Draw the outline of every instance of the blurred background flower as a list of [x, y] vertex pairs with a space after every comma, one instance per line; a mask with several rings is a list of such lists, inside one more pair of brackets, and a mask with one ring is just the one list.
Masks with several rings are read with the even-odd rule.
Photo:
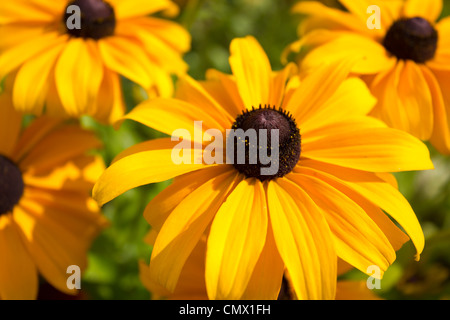
[[88, 153], [93, 149], [100, 147], [101, 143], [92, 132], [83, 129], [76, 123], [65, 124], [61, 120], [44, 117], [34, 120], [22, 130], [23, 119], [21, 114], [13, 109], [10, 93], [1, 93], [0, 98], [0, 253], [2, 257], [0, 265], [0, 299], [37, 299], [39, 284], [48, 285], [64, 294], [75, 295], [78, 291], [67, 286], [67, 271], [69, 266], [76, 265], [79, 271], [85, 271], [87, 264], [87, 253], [93, 240], [107, 224], [97, 204], [90, 196], [90, 190], [104, 169], [102, 158]]
[[[449, 110], [450, 100], [447, 95], [449, 88], [448, 78], [450, 78], [448, 52], [450, 48], [447, 40], [450, 33], [450, 17], [441, 17], [444, 0], [431, 0], [424, 2], [414, 0], [396, 1], [356, 1], [340, 0], [345, 8], [337, 9], [325, 6], [317, 1], [301, 1], [293, 7], [293, 12], [306, 16], [299, 25], [298, 31], [300, 39], [288, 46], [285, 54], [292, 50], [303, 74], [326, 62], [343, 61], [358, 58], [358, 61], [351, 70], [365, 81], [378, 102], [370, 114], [382, 120], [392, 127], [406, 131], [425, 141], [430, 140], [434, 147], [444, 154], [450, 154], [450, 139]], [[369, 28], [373, 15], [366, 12], [373, 3], [379, 8], [378, 26]]]
[[12, 2], [4, 0], [0, 4], [0, 80], [6, 76], [10, 77], [14, 107], [22, 112], [40, 115], [45, 113], [54, 116], [63, 116], [78, 117], [82, 115], [89, 115], [105, 123], [111, 123], [124, 114], [125, 110], [121, 81], [121, 77], [126, 77], [144, 89], [150, 97], [157, 96], [171, 96], [173, 89], [172, 74], [186, 73], [187, 65], [180, 56], [190, 48], [190, 35], [176, 23], [161, 18], [162, 14], [173, 16], [178, 13], [178, 7], [169, 0], [105, 0], [20, 0]]

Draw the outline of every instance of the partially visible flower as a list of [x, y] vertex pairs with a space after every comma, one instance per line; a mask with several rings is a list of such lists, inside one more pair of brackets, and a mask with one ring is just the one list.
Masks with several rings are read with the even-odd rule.
[[[128, 190], [143, 185], [175, 178], [174, 183], [154, 197], [143, 214], [151, 226], [159, 232], [152, 253], [150, 271], [152, 278], [171, 291], [175, 289], [184, 263], [203, 235], [208, 234], [206, 255], [205, 276], [208, 295], [211, 299], [241, 299], [245, 293], [263, 299], [276, 299], [284, 269], [288, 270], [298, 299], [331, 299], [335, 297], [337, 256], [364, 272], [371, 265], [378, 265], [382, 274], [394, 260], [396, 243], [405, 242], [406, 235], [385, 215], [384, 211], [400, 224], [411, 238], [419, 255], [424, 245], [424, 237], [419, 223], [410, 205], [397, 189], [394, 177], [386, 172], [393, 172], [433, 168], [427, 147], [418, 139], [402, 131], [389, 128], [382, 122], [367, 115], [376, 102], [361, 79], [348, 77], [351, 64], [329, 64], [300, 80], [296, 78], [296, 65], [290, 64], [279, 72], [273, 72], [268, 57], [256, 39], [251, 36], [232, 40], [230, 47], [232, 76], [210, 69], [206, 81], [198, 82], [187, 76], [180, 78], [174, 99], [154, 99], [141, 103], [125, 117], [173, 136], [140, 143], [120, 153], [94, 186], [93, 197], [102, 205]], [[242, 162], [224, 160], [224, 154], [237, 148], [248, 149]], [[272, 150], [278, 151], [272, 162], [276, 170], [266, 173], [269, 165], [260, 155], [264, 152], [272, 154]], [[245, 138], [237, 139], [228, 136], [232, 129], [254, 135], [254, 139]], [[189, 147], [183, 154], [182, 162], [172, 156], [181, 150], [175, 147], [181, 143]], [[250, 160], [250, 143], [258, 149], [259, 157]], [[278, 149], [269, 138], [273, 129], [278, 133]], [[262, 280], [254, 286], [248, 286], [252, 276]], [[259, 129], [266, 129], [270, 132], [264, 136]]]
[[[165, 299], [172, 300], [208, 300], [205, 279], [205, 267], [206, 237], [203, 237], [198, 243], [185, 263], [175, 290], [171, 292], [156, 282], [151, 278], [149, 266], [143, 261], [139, 262], [140, 279], [145, 288], [149, 291], [153, 300]], [[375, 300], [380, 299], [374, 292], [367, 287], [366, 281], [339, 280], [337, 283], [335, 300]], [[290, 278], [286, 272], [280, 282], [279, 288], [278, 300], [292, 300], [296, 299], [295, 293]], [[147, 244], [154, 245], [156, 234], [155, 230], [151, 230], [144, 239]], [[338, 276], [348, 271], [346, 263], [339, 263], [337, 274]], [[253, 282], [265, 281], [264, 279], [253, 276], [248, 286], [253, 286]], [[251, 299], [255, 297], [244, 295], [243, 299], [247, 298]], [[269, 277], [272, 275], [265, 275]]]
[[[188, 68], [180, 55], [190, 47], [190, 36], [182, 27], [173, 22], [159, 18], [146, 16], [162, 11], [175, 15], [178, 7], [169, 0], [16, 0], [18, 1], [0, 1], [0, 80], [9, 74], [13, 79], [13, 101], [16, 109], [23, 112], [39, 115], [45, 112], [52, 115], [77, 117], [85, 114], [93, 116], [102, 122], [112, 122], [123, 115], [125, 110], [121, 88], [121, 75], [149, 91], [151, 96], [171, 96], [173, 88], [171, 73], [182, 74]], [[76, 25], [76, 7], [81, 10], [80, 28]]]
[[21, 130], [22, 116], [12, 108], [10, 95], [4, 92], [0, 97], [0, 283], [0, 299], [36, 299], [38, 291], [38, 275], [42, 276], [55, 288], [65, 293], [74, 294], [76, 290], [67, 288], [67, 268], [72, 265], [79, 266], [82, 271], [86, 268], [86, 254], [93, 240], [106, 225], [106, 221], [95, 202], [90, 196], [90, 191], [95, 181], [104, 169], [102, 158], [86, 153], [91, 149], [99, 147], [99, 141], [90, 133], [73, 124], [66, 125], [57, 120], [43, 117], [33, 121], [26, 129]]
[[[406, 131], [425, 141], [429, 140], [441, 153], [450, 154], [450, 16], [439, 20], [443, 5], [443, 0], [369, 0], [339, 0], [348, 11], [328, 7], [316, 1], [302, 1], [293, 7], [293, 12], [308, 15], [299, 26], [299, 40], [293, 43], [286, 49], [285, 58], [290, 51], [299, 52], [299, 64], [303, 73], [325, 63], [359, 58], [358, 63], [352, 68], [352, 72], [360, 76], [367, 83], [378, 102], [371, 114], [381, 119], [392, 127]], [[373, 22], [366, 10], [374, 4], [380, 8], [380, 29], [367, 27]]]

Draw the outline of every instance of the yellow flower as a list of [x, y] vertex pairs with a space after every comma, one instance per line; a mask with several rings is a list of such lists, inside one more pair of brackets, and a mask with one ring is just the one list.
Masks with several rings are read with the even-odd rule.
[[125, 110], [121, 89], [120, 76], [127, 78], [147, 90], [153, 95], [170, 96], [173, 90], [171, 73], [184, 73], [187, 68], [180, 54], [190, 49], [190, 35], [182, 28], [173, 22], [147, 15], [162, 11], [176, 14], [177, 8], [170, 0], [73, 0], [19, 0], [17, 1], [1, 1], [0, 8], [0, 80], [10, 74], [13, 78], [13, 99], [15, 108], [20, 111], [39, 115], [45, 112], [52, 115], [68, 115], [72, 117], [88, 114], [104, 122], [112, 122], [123, 115]]
[[[398, 1], [340, 0], [349, 12], [327, 7], [318, 2], [300, 2], [293, 7], [293, 12], [308, 15], [299, 27], [300, 39], [288, 47], [285, 53], [285, 59], [288, 52], [304, 49], [301, 53], [300, 68], [306, 72], [313, 70], [317, 66], [327, 62], [359, 58], [358, 62], [351, 71], [361, 76], [368, 85], [378, 102], [371, 114], [386, 122], [389, 126], [406, 131], [425, 141], [429, 140], [440, 152], [446, 154], [450, 153], [450, 60], [450, 17], [444, 18], [436, 22], [442, 11], [442, 0], [432, 0], [424, 1], [416, 0]], [[376, 28], [377, 11], [371, 11], [374, 17], [366, 12], [371, 5], [378, 5], [380, 28]]]
[[[139, 262], [140, 279], [144, 286], [151, 294], [153, 300], [163, 299], [176, 300], [208, 300], [205, 281], [205, 265], [206, 237], [203, 237], [198, 243], [185, 263], [175, 290], [171, 292], [157, 283], [151, 278], [148, 265], [143, 261]], [[374, 292], [367, 287], [366, 281], [340, 280], [337, 283], [335, 300], [375, 300], [380, 299]], [[279, 284], [279, 293], [277, 297], [278, 300], [294, 300], [295, 296], [289, 275], [286, 272]], [[145, 242], [150, 245], [154, 245], [154, 241], [157, 233], [152, 229], [145, 238]], [[348, 265], [339, 260], [337, 275], [341, 275], [349, 271]], [[263, 279], [253, 276], [250, 281], [248, 288], [256, 285]], [[243, 299], [247, 298], [244, 292]], [[258, 297], [247, 297], [250, 298], [257, 299]], [[278, 275], [276, 279], [280, 280]], [[273, 275], [266, 275], [270, 277]]]
[[[174, 290], [184, 263], [204, 233], [208, 233], [205, 273], [208, 296], [212, 299], [240, 299], [244, 293], [268, 299], [276, 298], [284, 268], [289, 272], [296, 295], [301, 299], [335, 298], [337, 255], [365, 273], [369, 265], [378, 265], [382, 271], [396, 258], [392, 243], [405, 242], [404, 235], [381, 210], [386, 212], [402, 226], [420, 253], [425, 245], [422, 230], [409, 204], [395, 187], [394, 179], [388, 172], [433, 168], [427, 148], [421, 141], [402, 131], [389, 128], [382, 122], [367, 116], [375, 102], [362, 81], [356, 78], [347, 78], [350, 65], [328, 65], [300, 80], [292, 76], [296, 65], [290, 64], [280, 72], [273, 72], [265, 52], [253, 37], [232, 40], [230, 63], [233, 76], [213, 70], [208, 71], [206, 81], [198, 82], [187, 76], [180, 79], [175, 98], [146, 101], [136, 107], [126, 117], [173, 136], [138, 144], [120, 153], [94, 186], [94, 198], [102, 205], [126, 191], [138, 186], [175, 178], [174, 183], [156, 196], [147, 206], [144, 216], [154, 229], [159, 231], [152, 253], [150, 271], [152, 278], [170, 291]], [[230, 128], [250, 132], [263, 128], [279, 133], [279, 149], [261, 134], [258, 144], [260, 152], [271, 148], [279, 156], [271, 163], [278, 166], [277, 172], [266, 173], [266, 159], [261, 157], [254, 163], [250, 158], [242, 163], [234, 161], [207, 163], [205, 156], [224, 153], [217, 132], [226, 133]], [[195, 149], [178, 161], [179, 145], [187, 140], [190, 135]], [[247, 141], [227, 138], [227, 153]], [[255, 273], [263, 280], [249, 290], [247, 284]], [[199, 132], [196, 121], [201, 121], [203, 131]]]
[[105, 225], [106, 221], [100, 213], [97, 204], [90, 198], [89, 193], [95, 181], [104, 169], [101, 158], [85, 154], [88, 150], [99, 146], [98, 140], [90, 133], [81, 129], [76, 125], [63, 125], [60, 121], [43, 117], [32, 122], [25, 130], [21, 130], [22, 116], [12, 108], [10, 94], [5, 93], [0, 96], [0, 288], [0, 299], [36, 299], [38, 290], [38, 274], [42, 275], [53, 287], [65, 293], [75, 294], [76, 290], [67, 287], [67, 268], [72, 265], [79, 266], [82, 271], [86, 266], [86, 253], [93, 239]]

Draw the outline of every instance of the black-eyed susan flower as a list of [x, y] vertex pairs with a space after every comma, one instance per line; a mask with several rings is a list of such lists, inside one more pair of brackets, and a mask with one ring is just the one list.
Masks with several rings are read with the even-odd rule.
[[[143, 261], [139, 261], [139, 273], [141, 281], [144, 286], [151, 294], [151, 298], [155, 300], [163, 299], [176, 300], [208, 300], [208, 298], [205, 281], [205, 265], [206, 235], [198, 243], [186, 261], [175, 289], [172, 293], [154, 281], [150, 275], [149, 266]], [[380, 299], [367, 285], [367, 281], [351, 280], [339, 280], [337, 283], [335, 300], [373, 300]], [[278, 300], [295, 300], [296, 296], [292, 286], [290, 276], [285, 272], [280, 280], [279, 275], [262, 274], [254, 274], [246, 287], [250, 288], [257, 286], [260, 281], [266, 281], [274, 275], [274, 281], [279, 281], [279, 293], [277, 297]], [[349, 265], [339, 260], [338, 263], [337, 275], [339, 276], [349, 271]], [[157, 234], [154, 230], [151, 230], [144, 239], [147, 244], [153, 245]], [[250, 296], [244, 293], [242, 299], [258, 299], [261, 297], [253, 295], [258, 292], [249, 289]], [[267, 278], [260, 278], [264, 276]]]
[[293, 7], [293, 12], [308, 15], [299, 26], [300, 40], [290, 45], [286, 52], [301, 50], [300, 66], [305, 72], [325, 62], [336, 61], [359, 58], [359, 62], [352, 68], [352, 72], [361, 76], [369, 86], [371, 91], [379, 101], [371, 114], [381, 119], [390, 126], [406, 131], [425, 141], [429, 140], [441, 153], [450, 154], [450, 87], [449, 83], [450, 57], [450, 17], [438, 20], [442, 10], [443, 0], [420, 1], [416, 0], [376, 1], [367, 1], [339, 0], [348, 11], [330, 8], [316, 1], [310, 2], [302, 1]]
[[33, 121], [25, 130], [21, 128], [22, 116], [12, 108], [10, 95], [5, 93], [0, 96], [0, 282], [0, 299], [36, 299], [38, 292], [39, 274], [55, 288], [67, 294], [73, 294], [77, 291], [68, 284], [68, 267], [77, 268], [82, 272], [86, 267], [86, 254], [93, 240], [105, 225], [106, 221], [100, 213], [99, 207], [90, 196], [90, 191], [95, 181], [104, 169], [101, 158], [87, 154], [88, 150], [99, 146], [99, 142], [92, 133], [82, 130], [78, 125], [64, 125], [60, 121], [43, 117]]
[[125, 77], [148, 91], [150, 95], [171, 96], [173, 88], [171, 74], [185, 72], [187, 67], [180, 55], [190, 47], [190, 36], [182, 27], [171, 21], [147, 15], [162, 11], [172, 14], [176, 13], [177, 7], [169, 0], [73, 0], [21, 0], [17, 1], [1, 1], [0, 9], [0, 80], [9, 75], [13, 78], [13, 99], [16, 110], [39, 115], [45, 112], [54, 115], [68, 115], [72, 117], [88, 114], [104, 122], [113, 121], [124, 114], [124, 106], [121, 88], [120, 76]]
[[[157, 195], [147, 206], [144, 215], [154, 229], [159, 231], [152, 253], [149, 272], [152, 279], [170, 291], [174, 291], [186, 260], [203, 235], [207, 234], [205, 278], [208, 297], [212, 299], [240, 299], [245, 294], [273, 300], [278, 295], [284, 270], [289, 273], [294, 291], [299, 299], [333, 299], [335, 295], [337, 256], [366, 273], [369, 266], [378, 265], [382, 273], [396, 257], [394, 247], [406, 237], [383, 212], [384, 210], [403, 227], [420, 253], [424, 244], [424, 236], [412, 208], [396, 188], [395, 179], [388, 172], [433, 168], [427, 148], [420, 140], [400, 130], [389, 128], [382, 122], [366, 115], [376, 103], [361, 79], [347, 78], [351, 64], [325, 66], [301, 80], [294, 76], [295, 65], [290, 64], [278, 72], [272, 71], [268, 58], [253, 36], [232, 40], [230, 61], [232, 76], [210, 69], [206, 81], [198, 82], [187, 76], [180, 79], [175, 98], [146, 101], [139, 105], [125, 117], [173, 136], [138, 144], [120, 153], [94, 186], [94, 198], [102, 205], [128, 190], [143, 185], [175, 178], [173, 184]], [[220, 133], [231, 133], [232, 128], [256, 135], [258, 153], [279, 154], [270, 164], [265, 157], [238, 158], [238, 163], [223, 155], [222, 145], [227, 151], [243, 147], [251, 150], [254, 139], [235, 139], [222, 144]], [[255, 274], [261, 280], [257, 286], [249, 288], [248, 284]], [[278, 149], [270, 134], [260, 128], [278, 134]], [[192, 151], [179, 148], [180, 144], [192, 146]], [[273, 164], [279, 170], [267, 172]]]

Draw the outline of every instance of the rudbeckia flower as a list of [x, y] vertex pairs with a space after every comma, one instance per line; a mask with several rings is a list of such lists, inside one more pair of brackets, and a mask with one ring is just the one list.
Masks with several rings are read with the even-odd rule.
[[94, 182], [105, 168], [100, 157], [86, 154], [88, 150], [99, 146], [99, 141], [89, 132], [82, 130], [78, 125], [64, 125], [60, 121], [43, 117], [33, 121], [25, 130], [21, 128], [22, 116], [12, 108], [10, 95], [4, 92], [0, 97], [0, 292], [0, 299], [35, 299], [38, 293], [39, 275], [55, 288], [67, 294], [76, 294], [77, 290], [67, 287], [69, 266], [78, 266], [82, 272], [86, 267], [86, 254], [93, 240], [106, 224], [106, 220], [101, 214], [98, 206], [89, 194]]
[[352, 72], [360, 76], [368, 85], [371, 91], [378, 101], [372, 113], [392, 127], [406, 131], [425, 141], [429, 140], [436, 149], [445, 154], [450, 154], [450, 85], [448, 80], [450, 76], [450, 16], [439, 20], [444, 1], [440, 0], [421, 1], [417, 0], [396, 1], [340, 0], [348, 11], [344, 11], [328, 7], [318, 2], [300, 2], [293, 7], [293, 12], [306, 15], [299, 27], [300, 40], [293, 43], [286, 49], [285, 58], [289, 52], [300, 52], [300, 67], [305, 73], [323, 63], [358, 58], [359, 62], [352, 68]]
[[[144, 286], [151, 294], [151, 299], [156, 300], [164, 299], [173, 300], [208, 300], [205, 281], [205, 265], [206, 237], [203, 237], [198, 243], [185, 263], [175, 290], [171, 292], [154, 281], [151, 277], [149, 271], [149, 266], [143, 261], [139, 261], [139, 273], [141, 281]], [[368, 288], [366, 281], [354, 280], [338, 280], [335, 299], [338, 300], [376, 300], [380, 299], [373, 291]], [[278, 300], [295, 300], [295, 293], [292, 289], [292, 285], [289, 275], [285, 273], [281, 279], [279, 293], [277, 297]], [[349, 271], [349, 266], [341, 261], [339, 261], [337, 275], [339, 276]], [[144, 239], [147, 244], [153, 245], [157, 233], [151, 230]], [[253, 275], [247, 287], [257, 286], [261, 279]], [[259, 297], [251, 296], [247, 296], [245, 292], [242, 298], [256, 299]], [[276, 279], [280, 280], [277, 274]], [[268, 274], [267, 277], [273, 276]]]
[[[158, 233], [152, 253], [149, 273], [152, 278], [170, 291], [175, 289], [184, 264], [203, 234], [207, 233], [205, 276], [208, 298], [213, 299], [239, 299], [245, 293], [267, 299], [276, 299], [285, 268], [290, 275], [296, 296], [300, 299], [333, 299], [335, 295], [337, 256], [366, 273], [369, 265], [378, 265], [382, 273], [395, 258], [394, 244], [405, 240], [404, 235], [381, 210], [386, 212], [402, 226], [420, 253], [424, 244], [423, 232], [411, 207], [397, 189], [391, 172], [432, 168], [428, 150], [420, 140], [400, 130], [389, 128], [382, 122], [366, 115], [376, 102], [361, 79], [347, 77], [351, 64], [325, 66], [301, 80], [295, 76], [295, 65], [290, 64], [278, 72], [273, 72], [267, 56], [256, 39], [250, 37], [234, 39], [230, 46], [232, 76], [210, 69], [206, 81], [198, 82], [187, 76], [180, 79], [175, 98], [146, 100], [124, 117], [173, 136], [140, 143], [122, 152], [102, 175], [93, 190], [94, 198], [102, 205], [128, 190], [143, 185], [175, 178], [173, 183], [151, 200], [144, 213], [145, 218]], [[257, 136], [258, 151], [279, 155], [273, 162], [279, 169], [271, 172], [265, 157], [221, 161], [220, 156], [213, 162], [205, 160], [210, 156], [223, 154], [222, 145], [229, 153], [243, 145], [249, 147], [253, 140], [229, 138], [223, 145], [217, 132], [225, 134], [232, 129], [253, 133]], [[278, 135], [279, 149], [272, 143], [272, 135], [264, 134], [258, 129], [269, 129]], [[253, 275], [262, 280], [249, 290], [248, 284]], [[185, 143], [193, 148], [190, 153], [178, 147]], [[176, 156], [183, 153], [183, 162]]]
[[171, 96], [173, 89], [171, 74], [185, 72], [187, 67], [180, 55], [190, 48], [190, 36], [182, 27], [168, 20], [147, 16], [161, 11], [175, 15], [178, 7], [169, 0], [73, 0], [19, 0], [17, 1], [1, 1], [0, 8], [0, 80], [9, 75], [13, 78], [13, 101], [16, 109], [25, 113], [41, 114], [45, 112], [51, 115], [77, 117], [81, 115], [90, 115], [103, 122], [112, 122], [124, 114], [125, 109], [121, 89], [121, 76], [125, 77], [149, 92], [150, 96]]

